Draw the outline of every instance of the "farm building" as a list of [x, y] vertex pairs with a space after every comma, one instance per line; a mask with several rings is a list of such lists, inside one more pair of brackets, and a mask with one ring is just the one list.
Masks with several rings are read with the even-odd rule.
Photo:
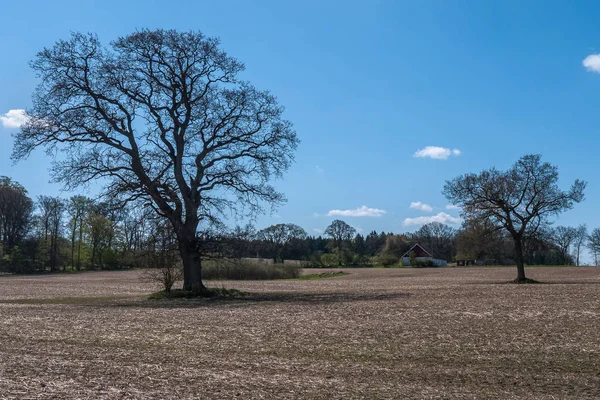
[[447, 260], [438, 259], [434, 258], [433, 255], [419, 244], [417, 243], [410, 248], [402, 257], [402, 263], [405, 267], [411, 265], [410, 256], [411, 253], [414, 253], [415, 260], [418, 262], [433, 262], [433, 265], [438, 267], [443, 266], [447, 266]]

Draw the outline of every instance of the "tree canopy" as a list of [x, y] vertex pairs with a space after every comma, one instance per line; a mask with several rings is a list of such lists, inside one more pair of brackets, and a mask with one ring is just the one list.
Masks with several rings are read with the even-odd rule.
[[506, 229], [514, 240], [518, 274], [516, 281], [526, 281], [523, 258], [523, 239], [527, 236], [532, 236], [548, 222], [549, 218], [569, 209], [584, 199], [585, 182], [576, 179], [568, 190], [561, 190], [558, 184], [558, 167], [542, 161], [540, 155], [524, 155], [508, 171], [501, 171], [494, 168], [480, 172], [479, 174], [469, 173], [446, 182], [443, 192], [449, 201], [461, 207], [465, 218], [479, 220], [488, 220], [495, 229]]
[[12, 249], [24, 236], [29, 225], [33, 208], [33, 201], [28, 197], [27, 192], [20, 184], [4, 176], [0, 176], [0, 251], [10, 253]]
[[257, 237], [272, 244], [274, 248], [274, 261], [278, 258], [283, 261], [281, 251], [291, 240], [298, 239], [303, 239], [307, 237], [306, 231], [301, 227], [292, 223], [288, 223], [284, 224], [278, 224], [270, 226], [258, 232]]
[[356, 233], [356, 229], [351, 226], [345, 222], [341, 220], [335, 220], [325, 229], [324, 234], [332, 238], [336, 243], [340, 243], [343, 241], [352, 239]]

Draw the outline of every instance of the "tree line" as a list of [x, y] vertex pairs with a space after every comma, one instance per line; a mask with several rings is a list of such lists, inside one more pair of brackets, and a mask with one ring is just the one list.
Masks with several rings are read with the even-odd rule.
[[[125, 206], [96, 200], [79, 195], [66, 198], [43, 196], [32, 199], [24, 187], [8, 177], [0, 177], [0, 268], [7, 272], [23, 273], [71, 271], [141, 267], [151, 266], [153, 257], [165, 249], [177, 247], [177, 240], [162, 218], [151, 208], [138, 203]], [[438, 222], [427, 223], [414, 232], [398, 233], [373, 231], [364, 235], [344, 221], [334, 220], [320, 236], [311, 236], [301, 227], [293, 223], [277, 224], [258, 230], [253, 225], [204, 232], [199, 235], [204, 257], [251, 258], [271, 259], [275, 263], [283, 263], [287, 260], [300, 260], [304, 265], [313, 267], [390, 266], [400, 265], [402, 256], [417, 242], [435, 257], [450, 262], [460, 259], [477, 260], [485, 264], [515, 264], [515, 254], [510, 235], [505, 232], [491, 229], [483, 222], [471, 219], [466, 221], [458, 230]], [[596, 228], [589, 235], [585, 224], [578, 227], [559, 226], [542, 229], [534, 236], [524, 240], [524, 257], [527, 264], [550, 265], [579, 265], [582, 251], [587, 248], [593, 256], [595, 265], [600, 254], [600, 229]]]
[[149, 266], [149, 257], [160, 249], [160, 235], [164, 224], [150, 209], [131, 206], [124, 206], [94, 200], [85, 196], [77, 195], [66, 199], [52, 196], [38, 196], [35, 200], [30, 197], [23, 186], [7, 177], [0, 177], [0, 266], [4, 271], [20, 273], [71, 271], [78, 271], [86, 269], [96, 269]]

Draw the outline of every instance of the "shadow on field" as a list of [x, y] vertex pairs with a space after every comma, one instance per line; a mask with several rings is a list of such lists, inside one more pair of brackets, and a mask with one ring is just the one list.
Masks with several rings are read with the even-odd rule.
[[491, 281], [489, 282], [469, 282], [466, 284], [475, 285], [507, 285], [527, 287], [535, 286], [556, 285], [600, 285], [600, 281], [537, 281], [534, 283], [525, 283], [527, 284], [520, 283], [516, 283], [513, 281]]
[[275, 302], [306, 304], [314, 304], [316, 305], [358, 301], [379, 301], [383, 300], [388, 301], [408, 298], [412, 295], [408, 293], [291, 293], [248, 293], [241, 295], [228, 297], [206, 298], [176, 299], [168, 299], [154, 300], [146, 299], [142, 301], [122, 302], [107, 304], [107, 306], [116, 307], [170, 308], [187, 308], [216, 307], [224, 305], [231, 306], [247, 306], [260, 303]]

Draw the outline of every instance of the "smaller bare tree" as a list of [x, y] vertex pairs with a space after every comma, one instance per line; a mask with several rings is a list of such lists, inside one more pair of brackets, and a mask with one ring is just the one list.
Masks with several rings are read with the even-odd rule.
[[591, 232], [587, 239], [587, 246], [594, 258], [594, 265], [599, 266], [600, 246], [600, 228], [594, 228]]
[[150, 253], [148, 258], [149, 262], [148, 269], [146, 269], [142, 275], [142, 280], [160, 285], [165, 293], [170, 293], [172, 288], [175, 283], [183, 279], [183, 266], [178, 251], [178, 244], [175, 236], [165, 221], [161, 220], [153, 220], [152, 233], [149, 239], [149, 243]]
[[576, 179], [568, 190], [562, 190], [558, 185], [558, 168], [547, 162], [542, 162], [540, 155], [527, 155], [522, 157], [507, 171], [501, 171], [494, 168], [475, 174], [466, 174], [446, 182], [443, 193], [450, 202], [463, 208], [462, 215], [468, 220], [486, 220], [497, 229], [507, 231], [513, 239], [517, 266], [517, 277], [514, 282], [529, 282], [525, 275], [523, 244], [526, 238], [534, 236], [540, 228], [546, 226], [550, 218], [570, 209], [583, 200], [586, 183]]
[[581, 224], [576, 228], [576, 232], [574, 244], [574, 248], [575, 256], [576, 266], [580, 266], [580, 256], [582, 247], [584, 247], [588, 237], [587, 224]]

